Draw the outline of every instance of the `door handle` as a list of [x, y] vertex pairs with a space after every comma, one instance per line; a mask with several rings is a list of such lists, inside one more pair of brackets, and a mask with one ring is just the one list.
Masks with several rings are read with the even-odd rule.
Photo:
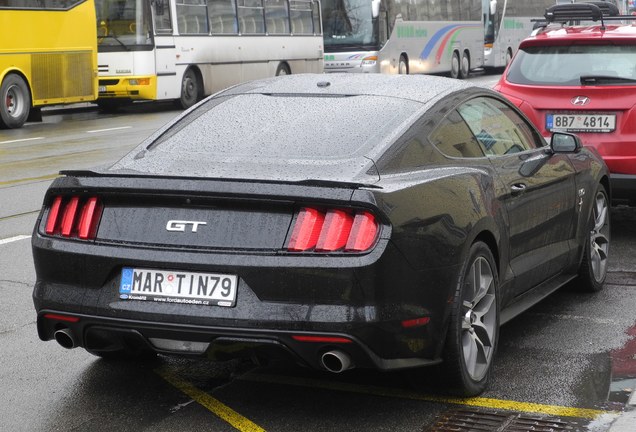
[[526, 189], [526, 185], [521, 183], [516, 183], [518, 184], [513, 184], [511, 187], [512, 194], [515, 195], [519, 195], [523, 193]]

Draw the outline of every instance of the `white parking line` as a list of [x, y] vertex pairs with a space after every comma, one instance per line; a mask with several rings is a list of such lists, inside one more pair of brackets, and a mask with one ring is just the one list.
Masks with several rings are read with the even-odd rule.
[[0, 141], [0, 144], [5, 144], [12, 143], [29, 141], [38, 140], [44, 139], [46, 137], [34, 137], [32, 138], [18, 139], [14, 140]]
[[104, 129], [96, 130], [90, 130], [86, 132], [88, 133], [95, 133], [112, 131], [125, 129], [132, 128], [132, 126], [123, 126], [125, 127], [120, 127]]
[[27, 239], [32, 237], [29, 235], [19, 235], [17, 236], [16, 236], [4, 239], [0, 239], [0, 245], [6, 244], [22, 240]]

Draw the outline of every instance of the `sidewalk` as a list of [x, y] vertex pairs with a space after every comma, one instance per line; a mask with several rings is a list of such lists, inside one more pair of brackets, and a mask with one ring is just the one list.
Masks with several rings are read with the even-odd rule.
[[636, 391], [633, 391], [625, 407], [625, 412], [617, 419], [613, 422], [607, 432], [636, 432]]

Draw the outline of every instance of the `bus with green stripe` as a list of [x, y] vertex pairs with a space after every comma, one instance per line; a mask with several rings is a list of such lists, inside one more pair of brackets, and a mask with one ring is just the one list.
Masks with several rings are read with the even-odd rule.
[[324, 67], [326, 72], [409, 74], [447, 74], [454, 78], [466, 78], [472, 70], [483, 67], [484, 61], [484, 17], [482, 0], [322, 0], [322, 13], [325, 57]]

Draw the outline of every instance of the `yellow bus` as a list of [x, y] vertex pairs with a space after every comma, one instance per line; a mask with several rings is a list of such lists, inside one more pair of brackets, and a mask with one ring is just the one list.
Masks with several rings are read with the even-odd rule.
[[38, 119], [41, 106], [72, 103], [96, 100], [98, 88], [97, 75], [97, 42], [96, 17], [94, 0], [0, 0], [0, 129], [19, 128], [28, 120]]

